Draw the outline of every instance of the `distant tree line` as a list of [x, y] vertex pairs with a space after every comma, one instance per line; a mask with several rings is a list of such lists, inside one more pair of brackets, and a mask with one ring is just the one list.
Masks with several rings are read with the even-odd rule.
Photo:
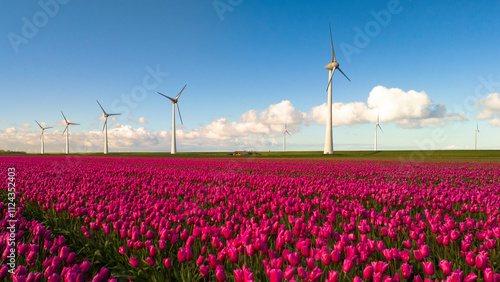
[[0, 150], [0, 155], [18, 154], [26, 154], [26, 152], [22, 151], [18, 151], [4, 150]]

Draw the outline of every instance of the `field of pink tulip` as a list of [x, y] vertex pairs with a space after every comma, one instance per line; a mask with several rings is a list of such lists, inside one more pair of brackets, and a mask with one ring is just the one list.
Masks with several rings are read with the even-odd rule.
[[0, 279], [21, 281], [319, 281], [500, 281], [500, 163], [450, 162], [402, 163], [395, 161], [356, 161], [245, 159], [70, 157], [25, 157], [1, 157], [0, 209], [2, 217], [0, 228]]

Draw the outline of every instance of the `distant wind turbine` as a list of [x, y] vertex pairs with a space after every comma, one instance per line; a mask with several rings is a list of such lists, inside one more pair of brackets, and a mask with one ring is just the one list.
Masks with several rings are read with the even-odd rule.
[[41, 154], [44, 154], [44, 130], [47, 129], [54, 128], [52, 127], [42, 127], [40, 123], [39, 124], [36, 120], [34, 121], [38, 124], [42, 131], [40, 136], [41, 142]]
[[98, 101], [96, 100], [100, 107], [103, 112], [103, 115], [105, 119], [103, 127], [104, 137], [104, 154], [108, 154], [108, 142], [107, 125], [107, 120], [109, 116], [122, 115], [120, 114], [110, 114], [106, 113], [106, 112]]
[[480, 132], [478, 128], [478, 122], [475, 130], [475, 137], [474, 150], [477, 150], [477, 134]]
[[159, 92], [158, 93], [171, 101], [173, 105], [172, 112], [172, 137], [171, 150], [171, 154], [175, 154], [177, 153], [176, 146], [176, 137], [175, 118], [175, 111], [176, 105], [178, 111], [181, 124], [183, 124], [181, 115], [180, 110], [178, 104], [178, 100], [181, 94], [184, 90], [187, 85], [187, 83], [175, 98], [172, 98], [163, 94]]
[[285, 127], [283, 131], [283, 152], [287, 151], [286, 150], [286, 134], [291, 135], [287, 129], [287, 123], [285, 123]]
[[65, 129], [62, 134], [66, 133], [66, 149], [65, 153], [68, 154], [69, 154], [69, 126], [72, 125], [80, 125], [76, 123], [72, 123], [68, 121], [62, 111], [61, 112], [64, 118], [66, 126]]
[[350, 82], [350, 80], [345, 74], [339, 67], [339, 63], [336, 60], [334, 49], [331, 28], [331, 24], [330, 26], [331, 47], [332, 49], [332, 61], [324, 67], [329, 71], [329, 82], [327, 87], [328, 97], [328, 101], [327, 105], [328, 111], [328, 116], [326, 126], [325, 144], [324, 149], [324, 154], [333, 154], [333, 144], [332, 121], [332, 82], [333, 74], [337, 68]]
[[377, 135], [378, 129], [376, 128], [380, 128], [383, 134], [383, 131], [379, 123], [379, 114], [377, 117], [377, 121], [375, 125], [375, 137], [374, 150], [377, 151]]

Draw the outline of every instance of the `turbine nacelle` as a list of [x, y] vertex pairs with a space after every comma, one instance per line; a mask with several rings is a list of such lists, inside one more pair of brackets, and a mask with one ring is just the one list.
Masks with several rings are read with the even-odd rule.
[[334, 61], [335, 62], [331, 62], [325, 66], [325, 69], [330, 70], [332, 70], [338, 68], [339, 65], [338, 62]]

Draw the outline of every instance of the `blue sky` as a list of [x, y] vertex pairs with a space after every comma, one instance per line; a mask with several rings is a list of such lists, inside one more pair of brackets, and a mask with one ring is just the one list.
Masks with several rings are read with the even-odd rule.
[[96, 99], [109, 111], [124, 114], [109, 124], [110, 151], [168, 151], [170, 147], [171, 121], [171, 103], [156, 92], [174, 96], [188, 83], [179, 101], [184, 124], [178, 128], [178, 151], [249, 150], [281, 150], [283, 122], [287, 120], [292, 136], [286, 140], [288, 150], [322, 150], [324, 141], [328, 71], [323, 68], [331, 59], [328, 24], [331, 23], [337, 59], [352, 83], [336, 72], [333, 81], [334, 120], [334, 147], [338, 150], [369, 150], [373, 149], [374, 121], [379, 113], [384, 134], [379, 132], [379, 149], [473, 149], [476, 121], [479, 125], [478, 148], [500, 148], [500, 95], [500, 59], [498, 55], [500, 2], [450, 1], [319, 1], [312, 3], [297, 1], [222, 0], [218, 1], [69, 1], [44, 0], [20, 4], [16, 1], [3, 1], [0, 5], [5, 12], [0, 21], [0, 96], [0, 148], [39, 152], [39, 129], [34, 120], [56, 127], [46, 134], [46, 152], [61, 152], [64, 148], [61, 110], [72, 120], [82, 125], [70, 128], [72, 151], [102, 151], [102, 123]]

